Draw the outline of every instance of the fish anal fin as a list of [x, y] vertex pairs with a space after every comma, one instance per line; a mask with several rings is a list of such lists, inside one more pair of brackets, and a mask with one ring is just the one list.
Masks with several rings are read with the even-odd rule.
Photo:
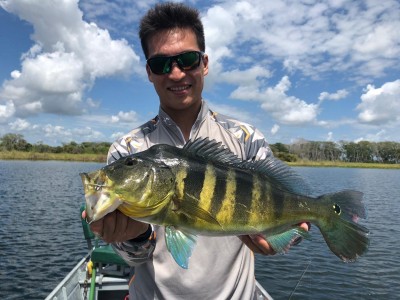
[[307, 231], [300, 227], [297, 227], [292, 229], [276, 235], [268, 236], [266, 239], [269, 244], [274, 250], [277, 253], [286, 253], [289, 249], [292, 244], [296, 239], [300, 237], [308, 239], [311, 237]]

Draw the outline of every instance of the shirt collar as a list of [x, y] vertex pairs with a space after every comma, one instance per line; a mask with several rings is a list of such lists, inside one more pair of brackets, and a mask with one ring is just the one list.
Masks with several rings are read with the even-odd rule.
[[[192, 127], [193, 130], [193, 128], [197, 128], [200, 124], [205, 118], [209, 110], [208, 107], [207, 103], [203, 100], [202, 101], [201, 109], [197, 117], [195, 122]], [[172, 119], [160, 106], [158, 115], [162, 123], [169, 127], [172, 126], [177, 127], [176, 123], [175, 123]]]

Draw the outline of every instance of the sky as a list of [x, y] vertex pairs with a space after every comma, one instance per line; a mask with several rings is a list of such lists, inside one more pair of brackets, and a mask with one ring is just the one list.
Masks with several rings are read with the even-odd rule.
[[[213, 1], [180, 1], [199, 9], [205, 30], [206, 52], [209, 57], [209, 73], [206, 77], [203, 98], [213, 110], [256, 126], [270, 143], [293, 143], [299, 140], [324, 141], [400, 141], [400, 0], [375, 1], [347, 0], [305, 0], [297, 1], [281, 0]], [[151, 6], [160, 1], [98, 0], [0, 0], [0, 137], [8, 133], [22, 134], [28, 142], [58, 145], [72, 141], [79, 142], [112, 141], [157, 115], [159, 104], [158, 97], [146, 75], [145, 62], [137, 32], [140, 19]]]

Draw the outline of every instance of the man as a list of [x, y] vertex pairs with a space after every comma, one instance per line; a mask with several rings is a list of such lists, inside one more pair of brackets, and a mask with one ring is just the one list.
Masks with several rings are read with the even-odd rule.
[[[108, 164], [126, 155], [145, 150], [154, 144], [163, 143], [181, 147], [190, 139], [205, 137], [221, 142], [242, 159], [262, 159], [271, 154], [268, 144], [260, 132], [250, 125], [227, 118], [210, 110], [206, 102], [202, 100], [204, 78], [208, 73], [208, 56], [204, 54], [205, 46], [203, 26], [197, 11], [182, 4], [172, 3], [163, 3], [155, 6], [142, 19], [139, 33], [143, 50], [147, 60], [146, 71], [159, 97], [160, 103], [159, 113], [157, 117], [122, 137], [111, 146], [108, 157]], [[252, 252], [270, 254], [275, 253], [262, 236], [220, 237], [207, 237], [199, 236], [187, 270], [177, 265], [166, 248], [163, 228], [142, 223], [129, 218], [116, 211], [91, 224], [91, 229], [102, 237], [106, 242], [113, 243], [114, 248], [130, 265], [135, 266], [135, 277], [130, 286], [130, 299], [253, 299], [255, 286], [254, 269], [254, 256]], [[306, 224], [301, 225], [307, 229]]]

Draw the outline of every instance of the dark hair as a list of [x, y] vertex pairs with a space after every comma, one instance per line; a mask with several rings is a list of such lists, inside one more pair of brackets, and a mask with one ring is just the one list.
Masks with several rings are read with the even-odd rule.
[[195, 34], [200, 51], [205, 52], [205, 42], [203, 25], [200, 19], [198, 10], [179, 3], [166, 2], [166, 3], [157, 4], [151, 9], [147, 13], [142, 19], [140, 25], [139, 32], [142, 48], [147, 60], [149, 54], [148, 43], [149, 39], [161, 30], [169, 30], [177, 28], [184, 29], [191, 29]]

